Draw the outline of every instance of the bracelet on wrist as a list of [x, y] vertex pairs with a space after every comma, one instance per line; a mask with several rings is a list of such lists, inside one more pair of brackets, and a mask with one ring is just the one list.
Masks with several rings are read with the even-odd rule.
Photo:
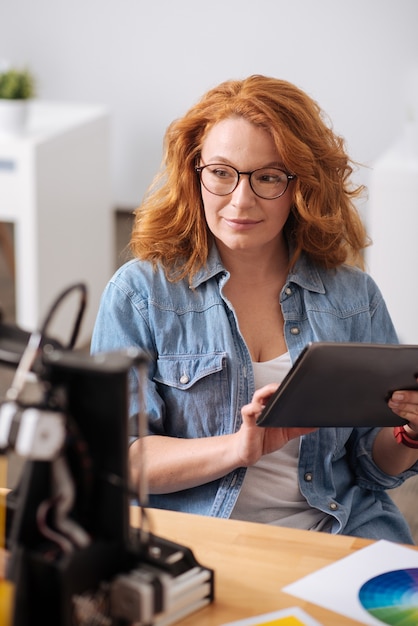
[[404, 426], [398, 426], [393, 429], [395, 439], [397, 443], [413, 449], [418, 449], [418, 438], [416, 439], [412, 438], [405, 430]]

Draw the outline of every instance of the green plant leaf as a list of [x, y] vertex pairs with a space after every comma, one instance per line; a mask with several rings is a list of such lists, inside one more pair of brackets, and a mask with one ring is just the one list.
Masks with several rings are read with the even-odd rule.
[[3, 73], [0, 73], [0, 99], [28, 99], [34, 97], [35, 93], [35, 82], [32, 74], [27, 69], [21, 70], [15, 69], [11, 69]]

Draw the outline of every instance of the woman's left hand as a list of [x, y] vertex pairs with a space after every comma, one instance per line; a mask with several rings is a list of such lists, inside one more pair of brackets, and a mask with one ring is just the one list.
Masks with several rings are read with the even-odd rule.
[[388, 403], [388, 405], [394, 413], [408, 421], [408, 425], [413, 431], [417, 433], [417, 439], [418, 437], [418, 391], [406, 390], [397, 390], [392, 395]]
[[[394, 429], [389, 427], [381, 428], [375, 439], [373, 447], [373, 458], [378, 467], [387, 474], [393, 476], [397, 476], [413, 466], [418, 461], [418, 449], [407, 445], [400, 445], [394, 436]], [[406, 420], [405, 429], [407, 436], [418, 441], [418, 391], [406, 390], [397, 390], [392, 395], [388, 402], [389, 408], [397, 415]]]

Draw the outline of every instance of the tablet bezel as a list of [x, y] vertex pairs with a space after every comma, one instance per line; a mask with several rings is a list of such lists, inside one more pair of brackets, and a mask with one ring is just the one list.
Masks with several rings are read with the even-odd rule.
[[408, 423], [388, 407], [387, 402], [392, 392], [398, 389], [418, 389], [416, 378], [418, 374], [418, 345], [322, 342], [311, 342], [306, 346], [277, 390], [268, 401], [257, 421], [257, 425], [272, 427], [353, 427], [394, 426]]

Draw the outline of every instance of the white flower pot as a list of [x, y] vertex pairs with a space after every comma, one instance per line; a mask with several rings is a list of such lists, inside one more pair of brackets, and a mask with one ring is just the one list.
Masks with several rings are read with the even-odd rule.
[[15, 100], [1, 99], [0, 97], [0, 136], [14, 136], [23, 134], [26, 128], [28, 112], [28, 100]]

